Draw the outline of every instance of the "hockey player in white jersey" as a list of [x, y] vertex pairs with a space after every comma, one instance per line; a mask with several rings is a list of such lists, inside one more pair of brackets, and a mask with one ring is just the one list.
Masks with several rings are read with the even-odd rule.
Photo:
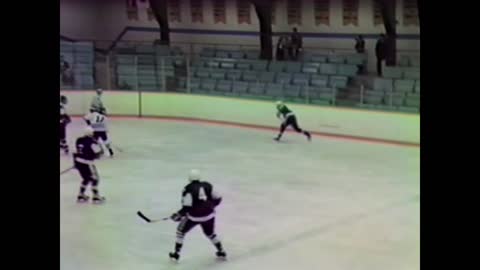
[[99, 89], [96, 90], [96, 95], [92, 100], [90, 107], [91, 112], [92, 110], [101, 114], [106, 115], [106, 108], [105, 108], [101, 99], [102, 93], [103, 95], [103, 90], [99, 88]]
[[109, 152], [110, 156], [113, 156], [114, 154], [113, 150], [112, 150], [110, 142], [108, 138], [107, 117], [91, 108], [90, 111], [84, 118], [87, 124], [94, 130], [94, 134], [93, 135], [96, 140], [100, 142], [100, 139]]

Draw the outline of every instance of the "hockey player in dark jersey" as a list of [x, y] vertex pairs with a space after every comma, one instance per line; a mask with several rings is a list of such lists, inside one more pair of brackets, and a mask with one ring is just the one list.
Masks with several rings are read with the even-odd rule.
[[106, 199], [100, 196], [98, 191], [99, 177], [94, 161], [100, 157], [103, 153], [103, 151], [93, 136], [94, 130], [90, 127], [85, 128], [85, 135], [76, 139], [76, 151], [73, 156], [74, 158], [74, 166], [78, 171], [82, 178], [79, 194], [76, 201], [80, 203], [88, 202], [89, 197], [85, 195], [86, 189], [90, 184], [93, 195], [93, 203], [101, 203]]
[[64, 95], [60, 96], [60, 128], [59, 126], [60, 132], [60, 149], [64, 151], [65, 155], [69, 153], [69, 148], [66, 139], [66, 129], [67, 125], [72, 121], [66, 111], [65, 106], [68, 102], [67, 98]]
[[215, 191], [210, 183], [205, 181], [200, 181], [200, 174], [198, 170], [192, 170], [189, 175], [189, 184], [185, 186], [182, 195], [182, 208], [171, 216], [171, 219], [179, 223], [177, 229], [177, 234], [175, 246], [175, 250], [169, 254], [170, 258], [177, 261], [179, 259], [184, 237], [189, 231], [197, 225], [200, 225], [204, 233], [217, 248], [216, 256], [221, 259], [226, 259], [226, 254], [219, 239], [215, 233], [215, 207], [219, 205], [222, 199], [220, 195]]
[[302, 133], [307, 137], [309, 141], [311, 140], [311, 136], [309, 132], [307, 131], [302, 130], [298, 125], [296, 117], [294, 113], [281, 101], [277, 101], [276, 105], [277, 109], [277, 116], [278, 118], [282, 117], [283, 121], [280, 127], [280, 131], [278, 135], [274, 140], [279, 141], [285, 130], [288, 126], [292, 126], [297, 133]]

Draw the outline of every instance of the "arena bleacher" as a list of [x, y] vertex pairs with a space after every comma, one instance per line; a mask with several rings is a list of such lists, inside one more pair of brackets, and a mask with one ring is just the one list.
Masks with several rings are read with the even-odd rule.
[[[330, 106], [344, 106], [410, 112], [419, 112], [420, 104], [420, 63], [418, 58], [401, 56], [396, 67], [384, 67], [383, 76], [379, 77], [359, 74], [359, 65], [367, 65], [367, 56], [362, 54], [317, 53], [313, 51], [304, 52], [301, 61], [269, 61], [259, 59], [259, 50], [229, 50], [205, 47], [198, 54], [186, 55], [180, 48], [161, 45], [133, 45], [119, 43], [112, 51], [111, 56], [113, 83], [115, 89], [130, 91], [177, 92], [193, 94], [225, 96], [266, 100], [284, 99], [285, 101]], [[84, 42], [71, 43], [61, 41], [61, 53], [66, 61], [71, 63], [75, 79], [73, 85], [62, 85], [62, 89], [94, 89], [94, 77], [95, 55], [93, 44]]]

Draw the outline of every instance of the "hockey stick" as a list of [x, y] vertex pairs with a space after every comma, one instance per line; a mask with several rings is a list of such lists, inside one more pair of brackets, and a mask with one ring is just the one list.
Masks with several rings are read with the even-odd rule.
[[72, 167], [70, 167], [60, 172], [60, 175], [62, 175], [66, 173], [75, 168], [73, 165]]
[[151, 219], [145, 216], [141, 211], [137, 211], [137, 215], [144, 220], [149, 223], [153, 223], [161, 221], [164, 221], [169, 219], [169, 217], [167, 217], [160, 219]]

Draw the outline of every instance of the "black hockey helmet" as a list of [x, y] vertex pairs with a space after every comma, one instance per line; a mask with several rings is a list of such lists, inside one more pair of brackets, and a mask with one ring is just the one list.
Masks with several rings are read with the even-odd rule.
[[63, 104], [67, 104], [68, 100], [66, 96], [62, 95], [60, 97], [60, 102]]

